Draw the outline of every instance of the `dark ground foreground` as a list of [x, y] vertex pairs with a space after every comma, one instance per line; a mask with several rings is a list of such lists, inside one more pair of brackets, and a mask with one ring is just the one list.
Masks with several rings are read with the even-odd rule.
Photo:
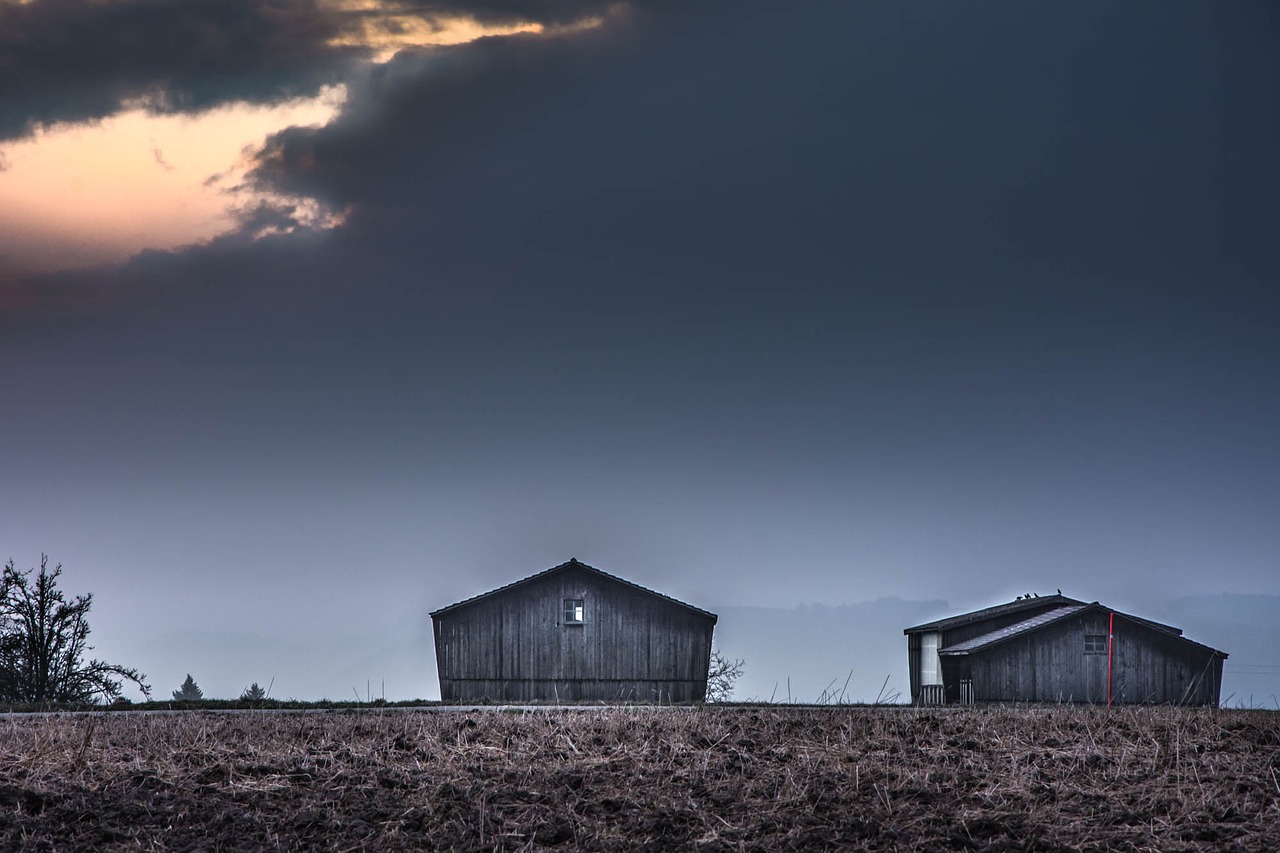
[[546, 846], [593, 849], [949, 849], [1280, 850], [1280, 713], [1159, 709], [989, 709], [958, 712], [836, 709], [644, 709], [519, 713], [396, 713], [116, 715], [10, 719], [0, 722], [0, 849], [534, 849]]

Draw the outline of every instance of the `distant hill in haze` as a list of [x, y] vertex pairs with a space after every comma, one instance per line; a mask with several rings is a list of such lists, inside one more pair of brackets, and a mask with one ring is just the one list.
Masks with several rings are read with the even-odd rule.
[[305, 635], [276, 626], [262, 625], [252, 630], [165, 630], [152, 633], [142, 625], [137, 630], [106, 637], [95, 645], [120, 660], [142, 663], [156, 696], [167, 697], [189, 670], [208, 698], [234, 698], [253, 681], [271, 689], [271, 699], [346, 700], [384, 695], [389, 700], [438, 697], [433, 641], [428, 619], [399, 617], [380, 623], [325, 626]]
[[735, 699], [744, 700], [815, 702], [825, 693], [835, 693], [833, 701], [862, 702], [886, 701], [896, 693], [898, 702], [910, 700], [905, 628], [948, 613], [946, 601], [911, 601], [888, 597], [875, 601], [840, 605], [806, 604], [789, 608], [729, 607], [712, 608], [720, 617], [715, 630], [716, 645], [725, 656], [745, 660], [744, 672], [735, 689]]
[[1221, 595], [1180, 597], [1166, 602], [1162, 612], [1151, 616], [1179, 627], [1189, 639], [1229, 653], [1224, 666], [1222, 697], [1224, 705], [1280, 709], [1280, 596], [1257, 594], [1219, 594]]

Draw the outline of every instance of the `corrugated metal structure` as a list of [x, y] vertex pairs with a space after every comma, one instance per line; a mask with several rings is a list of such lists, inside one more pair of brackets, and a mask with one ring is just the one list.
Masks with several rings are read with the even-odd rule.
[[1227, 654], [1183, 637], [1181, 629], [1113, 610], [1097, 602], [1087, 603], [1060, 595], [1022, 597], [1008, 603], [904, 629], [908, 642], [911, 694], [914, 705], [984, 702], [1017, 702], [1142, 703], [1216, 706], [1220, 700], [1222, 670]]
[[573, 560], [517, 582], [432, 612], [437, 664], [443, 701], [652, 701], [672, 704], [704, 701], [716, 615]]

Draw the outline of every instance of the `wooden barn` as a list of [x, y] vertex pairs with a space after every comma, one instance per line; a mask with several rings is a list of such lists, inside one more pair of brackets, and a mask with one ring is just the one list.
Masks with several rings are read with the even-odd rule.
[[573, 560], [514, 583], [432, 612], [439, 682], [443, 701], [647, 701], [667, 703], [701, 702], [705, 699], [713, 631], [718, 616]]
[[1008, 603], [907, 628], [911, 696], [914, 704], [1013, 702], [1143, 703], [1217, 706], [1219, 702], [1223, 664], [1227, 654], [1183, 637], [1180, 629], [1110, 609], [1098, 602], [1088, 603], [1059, 595], [1021, 597]]

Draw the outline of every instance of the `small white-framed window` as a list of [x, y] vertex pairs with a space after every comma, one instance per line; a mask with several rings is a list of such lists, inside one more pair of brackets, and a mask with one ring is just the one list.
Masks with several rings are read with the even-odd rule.
[[1087, 655], [1097, 654], [1099, 655], [1107, 653], [1107, 635], [1100, 635], [1088, 634], [1084, 636], [1084, 653]]
[[583, 599], [574, 599], [566, 598], [564, 601], [564, 621], [565, 625], [583, 624], [585, 620], [585, 608]]

